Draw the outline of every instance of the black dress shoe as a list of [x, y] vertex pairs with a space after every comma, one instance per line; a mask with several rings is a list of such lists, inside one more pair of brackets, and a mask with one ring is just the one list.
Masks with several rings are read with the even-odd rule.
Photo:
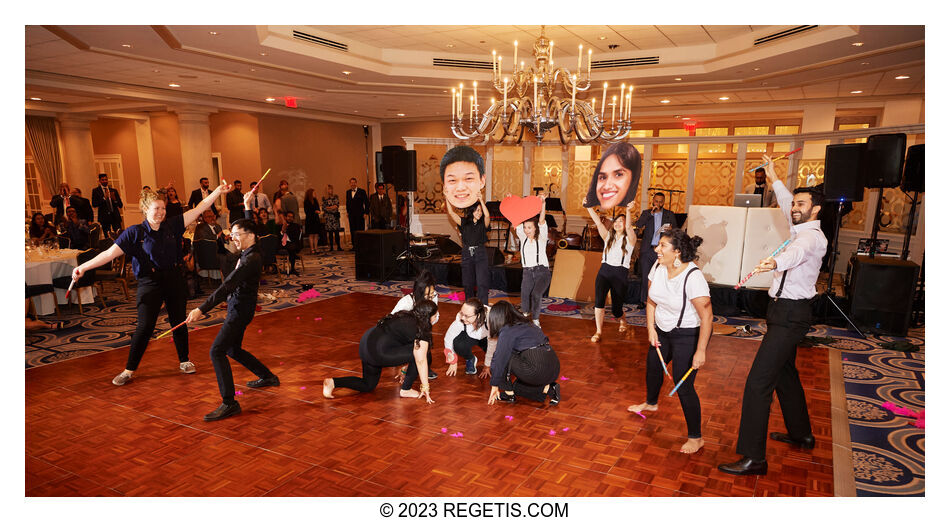
[[804, 449], [813, 449], [815, 446], [815, 440], [813, 435], [808, 435], [800, 439], [793, 438], [786, 433], [774, 432], [769, 434], [770, 439], [800, 447]]
[[212, 412], [204, 416], [204, 421], [214, 421], [219, 420], [239, 414], [241, 410], [239, 403], [235, 402], [231, 404], [222, 404]]
[[434, 380], [438, 378], [438, 374], [432, 370], [430, 369], [428, 372], [428, 379], [430, 380]]
[[263, 378], [252, 381], [247, 381], [247, 386], [251, 388], [258, 388], [270, 386], [279, 386], [280, 384], [279, 380], [277, 376], [270, 376], [272, 377]]
[[509, 394], [501, 390], [499, 393], [498, 401], [512, 404], [516, 402], [515, 394]]
[[764, 460], [758, 461], [745, 457], [733, 463], [719, 465], [718, 469], [723, 472], [736, 475], [765, 475], [767, 471], [767, 461]]
[[555, 382], [550, 385], [547, 394], [550, 399], [549, 401], [549, 405], [557, 405], [560, 400], [560, 388], [559, 383]]

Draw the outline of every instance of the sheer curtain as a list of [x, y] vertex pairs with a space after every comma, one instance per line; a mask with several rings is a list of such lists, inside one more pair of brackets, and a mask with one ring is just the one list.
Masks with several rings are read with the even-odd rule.
[[60, 166], [60, 158], [54, 117], [26, 116], [26, 133], [29, 145], [33, 152], [35, 164], [42, 180], [51, 193], [56, 193], [60, 182], [63, 178]]

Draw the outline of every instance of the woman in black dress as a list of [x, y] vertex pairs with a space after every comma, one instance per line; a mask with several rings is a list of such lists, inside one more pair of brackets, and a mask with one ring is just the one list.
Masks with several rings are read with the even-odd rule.
[[[429, 347], [432, 341], [431, 328], [436, 319], [437, 307], [432, 301], [425, 299], [416, 304], [411, 311], [403, 311], [388, 315], [362, 335], [359, 347], [359, 353], [362, 364], [362, 377], [345, 376], [324, 379], [323, 394], [326, 398], [334, 398], [333, 390], [338, 387], [351, 389], [361, 393], [373, 391], [377, 387], [383, 367], [396, 367], [408, 363], [407, 372], [399, 393], [400, 397], [411, 398], [425, 397], [427, 403], [433, 403], [429, 391], [428, 365]], [[421, 383], [419, 391], [413, 390], [412, 386], [418, 377]]]
[[175, 187], [169, 186], [164, 189], [164, 191], [166, 202], [166, 219], [174, 217], [183, 213], [183, 206], [177, 195]]
[[320, 213], [320, 205], [318, 200], [314, 194], [314, 189], [312, 188], [306, 190], [304, 201], [305, 219], [305, 233], [309, 236], [310, 254], [316, 254], [318, 244], [325, 244], [325, 233], [323, 225], [320, 220], [319, 211]]

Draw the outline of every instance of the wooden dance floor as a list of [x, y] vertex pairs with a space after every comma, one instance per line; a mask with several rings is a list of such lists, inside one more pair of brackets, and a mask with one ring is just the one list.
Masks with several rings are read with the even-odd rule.
[[[644, 399], [646, 332], [641, 328], [630, 328], [622, 341], [614, 323], [607, 323], [601, 344], [589, 343], [594, 321], [542, 315], [542, 324], [562, 362], [562, 402], [553, 408], [528, 402], [487, 405], [488, 383], [471, 375], [446, 376], [441, 337], [458, 310], [458, 304], [442, 302], [432, 355], [439, 378], [431, 384], [435, 405], [400, 397], [388, 369], [376, 393], [326, 400], [321, 395], [322, 378], [360, 371], [357, 346], [362, 333], [393, 307], [395, 298], [368, 294], [351, 294], [256, 317], [247, 330], [243, 345], [279, 375], [281, 387], [256, 390], [243, 386], [254, 375], [232, 362], [243, 414], [210, 424], [201, 419], [221, 402], [208, 352], [218, 326], [190, 332], [191, 354], [199, 373], [180, 375], [171, 338], [153, 341], [133, 382], [119, 388], [110, 381], [124, 366], [128, 349], [117, 349], [26, 371], [25, 495], [30, 496], [751, 496], [832, 496], [833, 481], [828, 358], [826, 349], [799, 349], [798, 362], [818, 445], [810, 452], [769, 441], [767, 476], [736, 477], [718, 472], [716, 464], [733, 461], [743, 384], [759, 342], [715, 335], [696, 383], [701, 398], [705, 448], [693, 456], [678, 453], [687, 431], [677, 397], [667, 397], [670, 381], [664, 382], [659, 412], [648, 412], [646, 421], [625, 408]], [[784, 431], [779, 405], [774, 400], [770, 430]]]

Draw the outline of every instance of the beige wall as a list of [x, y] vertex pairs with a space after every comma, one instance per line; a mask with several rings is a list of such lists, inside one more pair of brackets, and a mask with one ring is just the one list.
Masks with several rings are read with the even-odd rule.
[[169, 180], [173, 181], [180, 199], [183, 203], [187, 202], [190, 192], [199, 187], [195, 186], [191, 187], [184, 186], [184, 178], [182, 168], [181, 146], [179, 138], [179, 130], [178, 115], [171, 113], [154, 113], [149, 115], [154, 157], [156, 182], [157, 186], [165, 186]]
[[406, 144], [402, 137], [419, 137], [454, 138], [449, 128], [449, 120], [436, 120], [434, 121], [417, 121], [394, 123], [381, 123], [381, 140], [382, 146], [399, 145], [405, 147]]
[[[94, 154], [121, 154], [125, 193], [120, 195], [124, 201], [136, 201], [142, 185], [134, 123], [130, 120], [101, 118], [90, 123]], [[91, 197], [91, 191], [93, 187], [80, 187], [86, 197]]]
[[315, 188], [317, 195], [322, 196], [328, 183], [333, 184], [336, 194], [341, 195], [349, 185], [348, 178], [355, 177], [360, 187], [367, 187], [367, 155], [369, 147], [361, 125], [347, 124], [262, 115], [258, 119], [261, 170], [272, 169], [264, 183], [264, 189], [269, 196], [273, 196], [281, 179], [288, 179], [291, 189], [302, 202], [306, 188]]
[[[223, 112], [210, 115], [211, 144], [212, 152], [221, 154], [221, 163], [222, 173], [227, 181], [242, 180], [243, 190], [247, 190], [250, 183], [259, 179], [265, 169], [261, 169], [261, 151], [259, 138], [258, 119], [255, 115], [245, 113], [229, 112]], [[269, 174], [268, 181], [272, 178]]]

